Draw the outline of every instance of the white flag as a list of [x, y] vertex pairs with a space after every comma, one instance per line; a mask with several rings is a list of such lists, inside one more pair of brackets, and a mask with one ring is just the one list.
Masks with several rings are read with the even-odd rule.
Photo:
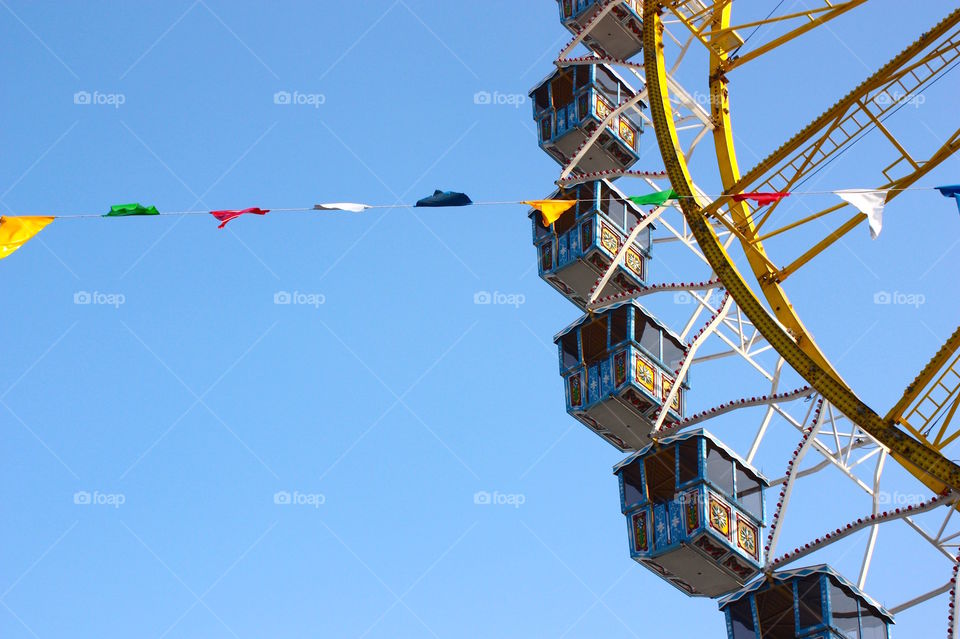
[[323, 204], [317, 204], [314, 206], [314, 210], [342, 210], [357, 213], [362, 212], [371, 207], [367, 205], [355, 203], [327, 203]]
[[884, 190], [865, 191], [861, 190], [835, 190], [835, 194], [858, 209], [859, 211], [867, 216], [871, 237], [874, 241], [880, 234], [882, 227], [882, 217], [888, 191]]

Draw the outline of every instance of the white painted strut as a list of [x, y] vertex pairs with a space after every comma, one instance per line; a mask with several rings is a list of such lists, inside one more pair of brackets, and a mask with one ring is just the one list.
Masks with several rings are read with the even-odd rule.
[[620, 0], [609, 0], [606, 5], [596, 12], [590, 20], [561, 51], [557, 57], [561, 59], [567, 56], [577, 45], [581, 43], [593, 28], [598, 24], [600, 20], [610, 12]]
[[915, 506], [908, 506], [858, 519], [828, 533], [769, 562], [768, 567], [772, 569], [780, 569], [785, 565], [791, 563], [827, 546], [867, 528], [877, 526], [882, 523], [903, 519], [909, 516], [921, 514], [938, 508], [944, 505], [956, 502], [956, 496], [946, 495], [932, 498]]
[[816, 435], [821, 425], [825, 412], [823, 408], [823, 401], [821, 400], [820, 406], [817, 411], [813, 424], [805, 434], [788, 465], [786, 473], [788, 478], [783, 487], [771, 525], [771, 529], [765, 549], [768, 558], [767, 569], [770, 565], [769, 558], [775, 551], [782, 527], [782, 520], [792, 492], [796, 477], [795, 470], [816, 439]]
[[669, 283], [657, 284], [605, 297], [587, 305], [587, 310], [592, 311], [602, 310], [611, 305], [645, 296], [650, 294], [662, 292], [687, 292], [709, 290], [718, 288], [719, 280], [712, 279], [707, 281], [696, 283]]
[[599, 137], [605, 133], [605, 128], [612, 125], [621, 114], [638, 103], [642, 102], [642, 94], [638, 93], [637, 95], [629, 99], [621, 104], [610, 113], [590, 136], [581, 146], [562, 172], [560, 178], [561, 181], [570, 176], [577, 164], [587, 153]]
[[[879, 529], [879, 525], [876, 523], [872, 525], [857, 585], [862, 590], [864, 589], [867, 576], [870, 567]], [[881, 447], [880, 458], [875, 469], [873, 492], [873, 514], [876, 518], [879, 512], [879, 504], [880, 480], [884, 464], [887, 457], [887, 450]], [[851, 445], [853, 442], [853, 437], [851, 437]]]
[[679, 422], [665, 427], [662, 431], [678, 431], [738, 409], [786, 402], [807, 396], [814, 392], [808, 385], [794, 390], [769, 396], [745, 398], [722, 404], [716, 407], [706, 410]]
[[653, 430], [655, 436], [660, 431], [668, 414], [668, 407], [672, 405], [679, 393], [684, 379], [693, 361], [693, 356], [713, 332], [722, 324], [723, 320], [733, 305], [733, 298], [727, 295], [719, 311], [707, 324], [689, 347], [681, 367], [676, 373], [675, 380], [667, 397], [660, 408]]
[[659, 218], [668, 207], [662, 206], [656, 209], [643, 219], [637, 225], [632, 231], [604, 274], [595, 284], [588, 301], [588, 306], [596, 301], [600, 294], [620, 265], [623, 264], [627, 251], [633, 244], [641, 232]]

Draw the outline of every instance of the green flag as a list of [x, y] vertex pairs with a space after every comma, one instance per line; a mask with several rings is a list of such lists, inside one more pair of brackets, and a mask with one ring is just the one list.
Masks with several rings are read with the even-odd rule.
[[111, 210], [103, 216], [106, 217], [140, 215], [159, 215], [159, 211], [154, 206], [144, 207], [138, 203], [111, 205]]
[[653, 193], [643, 196], [636, 196], [628, 198], [637, 205], [649, 205], [662, 206], [666, 201], [679, 198], [673, 189], [667, 190]]

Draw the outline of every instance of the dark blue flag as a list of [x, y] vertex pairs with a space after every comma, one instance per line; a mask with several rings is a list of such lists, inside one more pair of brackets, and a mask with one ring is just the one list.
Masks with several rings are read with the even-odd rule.
[[960, 184], [953, 185], [948, 185], [936, 187], [939, 192], [945, 197], [952, 197], [957, 201], [958, 210], [960, 210]]
[[435, 190], [434, 195], [421, 199], [416, 203], [415, 207], [443, 207], [466, 206], [473, 203], [471, 199], [463, 193]]

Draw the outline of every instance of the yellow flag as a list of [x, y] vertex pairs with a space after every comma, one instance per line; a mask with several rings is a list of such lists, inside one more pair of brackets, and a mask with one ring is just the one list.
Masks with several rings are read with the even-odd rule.
[[575, 200], [532, 200], [522, 202], [541, 212], [544, 226], [548, 226], [552, 224], [565, 212], [574, 206], [578, 202]]
[[7, 257], [19, 248], [52, 222], [54, 218], [49, 216], [23, 217], [16, 217], [0, 216], [0, 259]]

